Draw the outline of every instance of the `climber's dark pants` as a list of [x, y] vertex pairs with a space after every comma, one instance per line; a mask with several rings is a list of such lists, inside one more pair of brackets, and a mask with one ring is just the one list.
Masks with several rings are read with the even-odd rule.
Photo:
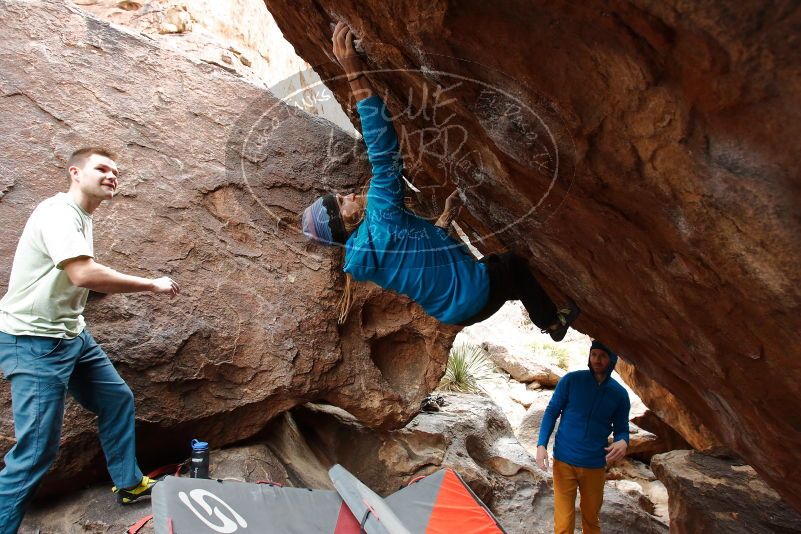
[[508, 300], [520, 300], [526, 309], [532, 322], [542, 330], [557, 321], [557, 309], [553, 302], [530, 271], [525, 260], [512, 253], [490, 254], [479, 260], [487, 265], [490, 279], [490, 290], [488, 300], [483, 309], [461, 324], [467, 326], [484, 320], [495, 314]]

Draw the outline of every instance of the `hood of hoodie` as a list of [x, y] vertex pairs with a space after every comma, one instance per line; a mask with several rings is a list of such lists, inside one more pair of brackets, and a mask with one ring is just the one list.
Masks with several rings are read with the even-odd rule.
[[[608, 354], [610, 359], [610, 363], [607, 369], [606, 376], [606, 380], [610, 377], [615, 368], [618, 358], [617, 354], [610, 349], [609, 347], [597, 340], [593, 340], [591, 346], [590, 350], [595, 349], [599, 349], [603, 350]], [[588, 356], [588, 367], [592, 373], [592, 367], [590, 358]]]

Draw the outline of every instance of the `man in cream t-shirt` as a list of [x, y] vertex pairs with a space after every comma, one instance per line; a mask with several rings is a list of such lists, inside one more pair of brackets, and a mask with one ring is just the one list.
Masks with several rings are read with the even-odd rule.
[[67, 164], [70, 186], [68, 193], [59, 193], [39, 204], [28, 219], [16, 249], [7, 292], [0, 302], [0, 368], [11, 386], [16, 443], [4, 458], [5, 466], [0, 473], [0, 534], [16, 533], [27, 505], [58, 452], [66, 393], [70, 393], [79, 403], [97, 415], [100, 439], [119, 503], [129, 503], [149, 493], [154, 481], [142, 475], [135, 456], [134, 401], [132, 392], [116, 371], [106, 354], [86, 330], [82, 313], [90, 290], [106, 293], [149, 292], [177, 296], [179, 286], [168, 277], [150, 279], [122, 274], [94, 261], [92, 214], [101, 203], [112, 198], [117, 188], [118, 170], [111, 154], [103, 148], [84, 148], [73, 153]]

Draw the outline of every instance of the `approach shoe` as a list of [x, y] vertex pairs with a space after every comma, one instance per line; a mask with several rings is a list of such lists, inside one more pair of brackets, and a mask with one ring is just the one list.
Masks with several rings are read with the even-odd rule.
[[152, 487], [157, 483], [157, 480], [144, 476], [143, 477], [139, 484], [131, 488], [123, 489], [118, 489], [115, 485], [112, 489], [113, 492], [117, 494], [117, 502], [124, 505], [132, 503], [142, 497], [151, 495]]
[[565, 336], [570, 326], [580, 314], [580, 310], [576, 304], [572, 299], [568, 299], [565, 308], [559, 309], [557, 312], [557, 318], [560, 326], [553, 330], [543, 330], [543, 333], [548, 333], [553, 340], [557, 342], [561, 341]]

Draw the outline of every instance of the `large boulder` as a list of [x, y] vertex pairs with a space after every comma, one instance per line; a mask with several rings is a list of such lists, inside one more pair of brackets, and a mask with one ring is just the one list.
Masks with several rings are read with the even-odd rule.
[[[35, 204], [66, 187], [65, 159], [77, 146], [99, 144], [116, 151], [122, 172], [118, 197], [94, 214], [97, 260], [129, 273], [148, 276], [172, 275], [182, 286], [182, 295], [174, 300], [146, 295], [92, 295], [86, 309], [87, 324], [133, 389], [137, 400], [137, 442], [143, 468], [186, 456], [190, 437], [203, 437], [217, 447], [252, 436], [279, 413], [314, 398], [341, 406], [372, 427], [401, 427], [416, 414], [423, 397], [436, 386], [443, 372], [454, 329], [441, 327], [412, 302], [367, 285], [356, 287], [351, 314], [344, 325], [337, 325], [337, 304], [342, 294], [341, 251], [309, 246], [297, 228], [297, 214], [322, 191], [355, 188], [370, 172], [359, 143], [331, 124], [283, 104], [264, 90], [214, 66], [177, 55], [148, 38], [115, 27], [60, 0], [11, 0], [0, 3], [0, 119], [7, 134], [1, 136], [0, 219], [6, 238], [0, 242], [0, 284], [7, 282], [18, 235]], [[72, 402], [67, 409], [60, 457], [48, 481], [51, 491], [106, 476], [92, 417]], [[15, 443], [8, 384], [0, 383], [0, 454]]]
[[[604, 501], [601, 509], [600, 518], [601, 528], [604, 533], [615, 534], [668, 534], [668, 525], [653, 515], [652, 503], [636, 490], [630, 490], [622, 489], [615, 484], [607, 483], [604, 490]], [[580, 524], [580, 510], [577, 510], [577, 525]]]
[[[536, 400], [529, 406], [524, 415], [518, 428], [516, 434], [521, 443], [532, 454], [536, 455], [537, 443], [539, 436], [539, 431], [545, 411], [551, 399], [551, 394], [542, 394], [537, 396]], [[552, 453], [556, 433], [558, 429], [561, 418], [557, 418], [551, 437], [548, 443], [548, 450]]]
[[265, 444], [257, 443], [252, 445], [242, 446], [236, 446], [220, 450], [214, 450], [210, 452], [209, 465], [209, 474], [212, 479], [233, 480], [244, 482], [270, 482], [285, 485], [291, 484], [286, 468], [269, 448]]
[[762, 480], [750, 466], [717, 458], [691, 451], [673, 451], [665, 454], [654, 456], [650, 465], [658, 478], [666, 486], [669, 496], [670, 525], [672, 534], [693, 534], [699, 532], [724, 532], [732, 534], [768, 534], [801, 532], [801, 515], [790, 507], [783, 499]]
[[615, 488], [624, 493], [634, 497], [641, 503], [644, 509], [655, 516], [665, 525], [669, 525], [668, 496], [666, 488], [656, 477], [647, 464], [628, 458], [624, 458], [608, 468], [606, 474], [606, 484]]
[[486, 342], [482, 344], [491, 361], [498, 367], [508, 373], [514, 380], [524, 383], [530, 383], [534, 382], [548, 388], [555, 388], [560, 378], [566, 374], [564, 370], [540, 361], [536, 354], [513, 351], [502, 345]]
[[[801, 14], [795, 3], [746, 0], [733, 7], [727, 0], [606, 3], [481, 1], [383, 2], [373, 0], [265, 0], [284, 35], [325, 80], [343, 74], [331, 60], [331, 22], [344, 19], [360, 37], [372, 81], [386, 99], [405, 144], [407, 176], [436, 205], [457, 185], [463, 192], [468, 207], [458, 223], [482, 252], [508, 247], [530, 260], [554, 295], [572, 295], [584, 312], [575, 325], [584, 332], [605, 341], [678, 398], [723, 443], [743, 457], [795, 506], [801, 510], [801, 449], [785, 445], [801, 441], [798, 336], [801, 326], [801, 220], [798, 216], [801, 144], [787, 141], [801, 137], [801, 91], [797, 73], [801, 65], [796, 40]], [[342, 76], [330, 84], [340, 102], [349, 103], [347, 83]]]

